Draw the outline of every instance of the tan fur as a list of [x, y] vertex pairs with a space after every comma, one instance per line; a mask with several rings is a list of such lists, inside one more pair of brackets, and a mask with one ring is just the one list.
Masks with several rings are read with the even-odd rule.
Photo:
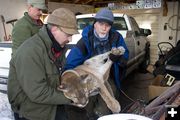
[[61, 90], [63, 91], [65, 96], [70, 99], [74, 102], [73, 104], [77, 106], [82, 107], [86, 106], [88, 102], [88, 97], [98, 94], [100, 94], [102, 98], [105, 102], [106, 103], [108, 108], [114, 113], [119, 113], [121, 109], [119, 102], [115, 99], [111, 88], [110, 85], [107, 80], [108, 80], [110, 69], [112, 62], [108, 57], [110, 52], [106, 52], [108, 53], [101, 54], [94, 57], [85, 61], [83, 65], [78, 66], [72, 70], [68, 70], [63, 73], [61, 77], [61, 84], [63, 87]]

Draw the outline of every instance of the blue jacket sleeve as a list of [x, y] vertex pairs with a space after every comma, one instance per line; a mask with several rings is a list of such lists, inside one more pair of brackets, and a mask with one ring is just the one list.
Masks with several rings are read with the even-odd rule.
[[67, 57], [66, 62], [66, 64], [64, 70], [72, 69], [79, 65], [81, 65], [85, 60], [85, 58], [82, 53], [78, 47], [74, 47], [74, 49], [73, 47]]

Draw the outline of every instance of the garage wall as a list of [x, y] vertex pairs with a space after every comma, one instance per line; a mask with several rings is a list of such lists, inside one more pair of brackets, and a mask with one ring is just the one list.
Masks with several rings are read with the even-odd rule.
[[[179, 40], [180, 38], [180, 32], [176, 31], [178, 30], [173, 30], [173, 29], [177, 29], [178, 25], [179, 27], [179, 31], [180, 29], [180, 17], [179, 15], [179, 20], [177, 19], [178, 11], [178, 6], [180, 7], [178, 2], [168, 2], [168, 12], [167, 16], [162, 16], [162, 15], [161, 13], [160, 24], [161, 22], [160, 27], [160, 32], [159, 30], [160, 35], [158, 41], [161, 42], [163, 41], [173, 43], [171, 44], [176, 45], [177, 40]], [[167, 24], [167, 29], [165, 30], [164, 28], [166, 23], [168, 23], [170, 27], [170, 29], [168, 26]], [[179, 25], [176, 24], [179, 22]], [[180, 15], [180, 12], [179, 13]], [[172, 27], [172, 30], [171, 28]]]
[[150, 49], [151, 59], [150, 57], [151, 64], [154, 64], [155, 62], [158, 58], [158, 51], [157, 47], [159, 30], [160, 26], [159, 28], [160, 19], [160, 15], [162, 11], [161, 8], [158, 8], [154, 9], [140, 9], [132, 10], [114, 11], [116, 12], [125, 13], [134, 17], [136, 20], [140, 28], [144, 28], [151, 29], [152, 33], [148, 38], [151, 44]]
[[[150, 40], [151, 45], [150, 50], [151, 48], [151, 64], [153, 64], [157, 61], [159, 54], [159, 50], [157, 46], [158, 43], [163, 42], [169, 42], [173, 45], [175, 46], [178, 40], [180, 40], [180, 15], [179, 18], [179, 20], [177, 16], [180, 12], [178, 14], [178, 9], [180, 9], [179, 7], [180, 7], [178, 2], [169, 2], [167, 3], [168, 7], [168, 11], [167, 16], [163, 16], [163, 8], [159, 9], [155, 9], [151, 11], [145, 10], [140, 15], [139, 13], [137, 14], [133, 13], [132, 15], [137, 21], [140, 27], [145, 28], [150, 28], [152, 31], [152, 35], [148, 36]], [[175, 29], [179, 26], [178, 31], [176, 30], [173, 30], [168, 27], [168, 24], [166, 30], [164, 30], [164, 27], [165, 23], [168, 23], [168, 20], [170, 19], [169, 23], [170, 27], [174, 28]]]
[[178, 26], [177, 39], [178, 41], [176, 42], [180, 41], [180, 4], [179, 2], [178, 13], [179, 17], [178, 22]]
[[159, 27], [160, 15], [161, 11], [160, 9], [156, 9], [156, 10], [153, 11], [153, 10], [149, 13], [144, 13], [136, 15], [133, 15], [140, 27], [141, 28], [146, 28], [151, 29], [152, 33], [149, 37], [148, 35], [148, 38], [150, 42], [151, 46], [150, 47], [151, 60], [150, 58], [151, 64], [154, 64], [155, 62], [158, 58], [158, 52], [157, 45], [158, 41]]
[[84, 13], [90, 13], [94, 12], [94, 7], [89, 5], [74, 4], [64, 3], [50, 2], [48, 2], [48, 11], [49, 13], [53, 11], [58, 8], [62, 7], [67, 8], [74, 12], [75, 13], [79, 13], [77, 12]]
[[[3, 15], [5, 20], [5, 22], [11, 20], [14, 19], [18, 19], [22, 17], [24, 12], [26, 11], [26, 0], [0, 0], [0, 15]], [[0, 20], [0, 41], [4, 40], [4, 35], [5, 37], [3, 26], [1, 19]], [[7, 24], [5, 23], [5, 27], [6, 29], [7, 35], [10, 35], [11, 34], [12, 26], [11, 24]]]
[[[180, 39], [180, 31], [176, 31], [172, 30], [168, 27], [167, 26], [167, 30], [164, 30], [164, 24], [167, 23], [168, 20], [171, 16], [179, 14], [178, 13], [178, 2], [168, 2], [168, 12], [167, 16], [163, 16], [163, 8], [149, 9], [124, 10], [117, 10], [114, 12], [124, 13], [128, 14], [134, 17], [141, 28], [148, 28], [152, 30], [152, 34], [149, 36], [148, 37], [150, 41], [151, 45], [150, 49], [151, 55], [151, 64], [153, 64], [157, 61], [159, 52], [158, 49], [157, 45], [159, 42], [166, 41], [172, 43], [174, 46], [176, 43], [176, 41]], [[173, 27], [176, 27], [177, 25], [177, 17], [174, 17], [172, 21], [170, 23], [171, 26], [173, 22]], [[180, 25], [180, 19], [179, 21], [179, 27]], [[172, 38], [170, 41], [169, 37]]]

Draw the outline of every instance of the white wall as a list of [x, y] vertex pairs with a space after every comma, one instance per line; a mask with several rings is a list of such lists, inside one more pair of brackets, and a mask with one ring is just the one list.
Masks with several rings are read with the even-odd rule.
[[151, 46], [150, 44], [150, 52], [151, 56], [150, 60], [151, 64], [153, 64], [157, 61], [158, 57], [158, 50], [157, 46], [159, 33], [159, 26], [161, 23], [159, 21], [161, 12], [161, 8], [158, 8], [154, 9], [139, 9], [133, 10], [119, 11], [119, 12], [128, 14], [132, 16], [136, 19], [136, 21], [141, 28], [146, 28], [151, 29], [152, 33], [148, 38], [150, 42]]
[[[164, 30], [164, 26], [166, 22], [167, 24], [170, 17], [171, 18], [173, 19], [170, 19], [169, 25], [173, 27], [171, 28], [178, 28], [176, 27], [179, 26], [180, 27], [180, 16], [179, 19], [179, 25], [178, 26], [177, 24], [177, 17], [178, 16], [172, 18], [173, 14], [174, 15], [178, 15], [178, 6], [180, 7], [178, 3], [179, 2], [168, 2], [168, 12], [167, 16], [162, 16], [162, 13], [161, 15], [160, 22], [158, 23], [162, 23], [160, 25], [159, 37], [158, 42], [169, 42], [173, 44], [174, 46], [176, 43], [178, 39], [179, 41], [180, 37], [180, 32], [176, 31], [178, 30], [174, 30], [170, 29], [167, 25], [167, 30]], [[172, 39], [168, 39], [171, 37], [172, 37]], [[180, 30], [180, 28], [178, 29]], [[180, 12], [179, 13], [180, 15]]]
[[58, 8], [62, 7], [67, 8], [74, 12], [75, 13], [79, 12], [82, 13], [90, 13], [94, 12], [94, 6], [90, 5], [75, 4], [64, 3], [52, 2], [48, 2], [48, 12], [51, 12]]
[[[141, 27], [145, 28], [149, 28], [152, 30], [152, 34], [149, 36], [148, 37], [150, 40], [151, 48], [150, 46], [151, 58], [151, 64], [154, 64], [157, 60], [159, 56], [158, 55], [159, 53], [157, 45], [160, 42], [169, 42], [175, 45], [177, 40], [180, 40], [180, 31], [172, 30], [171, 29], [167, 27], [167, 30], [164, 30], [164, 24], [167, 23], [169, 18], [173, 15], [177, 15], [178, 13], [178, 7], [180, 7], [180, 4], [179, 6], [178, 2], [168, 2], [168, 12], [167, 16], [163, 16], [163, 7], [154, 9], [145, 9], [127, 10], [116, 10], [115, 12], [125, 13], [130, 15], [134, 17], [139, 25]], [[176, 27], [177, 25], [177, 17], [176, 17], [170, 21], [170, 23], [171, 26]], [[179, 30], [180, 28], [180, 16], [179, 18]], [[172, 40], [169, 40], [169, 37], [172, 36]], [[179, 13], [180, 15], [180, 10]]]
[[159, 32], [158, 34], [159, 26], [159, 17], [161, 13], [161, 11], [160, 13], [161, 9], [154, 9], [153, 11], [152, 9], [150, 13], [147, 13], [147, 11], [145, 12], [144, 10], [144, 13], [140, 14], [133, 15], [133, 17], [134, 17], [141, 28], [146, 28], [151, 29], [152, 33], [149, 37], [148, 35], [148, 38], [150, 42], [151, 46], [150, 44], [150, 52], [151, 56], [150, 54], [151, 59], [150, 57], [151, 64], [154, 64], [155, 62], [158, 58], [158, 51], [157, 53], [158, 49], [157, 48], [158, 38]]
[[[178, 16], [179, 14], [178, 26], [177, 39], [178, 40], [180, 41], [180, 2], [179, 5], [179, 9]], [[178, 42], [178, 41], [177, 40], [177, 42]]]
[[[3, 15], [5, 20], [5, 22], [10, 20], [14, 19], [18, 19], [22, 17], [24, 12], [26, 11], [26, 0], [0, 0], [0, 15]], [[4, 35], [5, 37], [3, 26], [1, 19], [0, 20], [0, 41], [3, 40], [4, 40]], [[5, 23], [5, 24], [7, 35], [10, 35], [12, 30], [12, 26], [11, 24], [7, 24]]]

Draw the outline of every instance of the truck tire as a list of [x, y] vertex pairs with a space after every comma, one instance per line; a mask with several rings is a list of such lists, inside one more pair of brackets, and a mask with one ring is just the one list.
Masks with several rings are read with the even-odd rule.
[[142, 73], [147, 73], [147, 71], [148, 73], [147, 68], [150, 63], [150, 44], [149, 41], [146, 45], [145, 49], [146, 53], [144, 57], [144, 61], [139, 65], [139, 71]]

